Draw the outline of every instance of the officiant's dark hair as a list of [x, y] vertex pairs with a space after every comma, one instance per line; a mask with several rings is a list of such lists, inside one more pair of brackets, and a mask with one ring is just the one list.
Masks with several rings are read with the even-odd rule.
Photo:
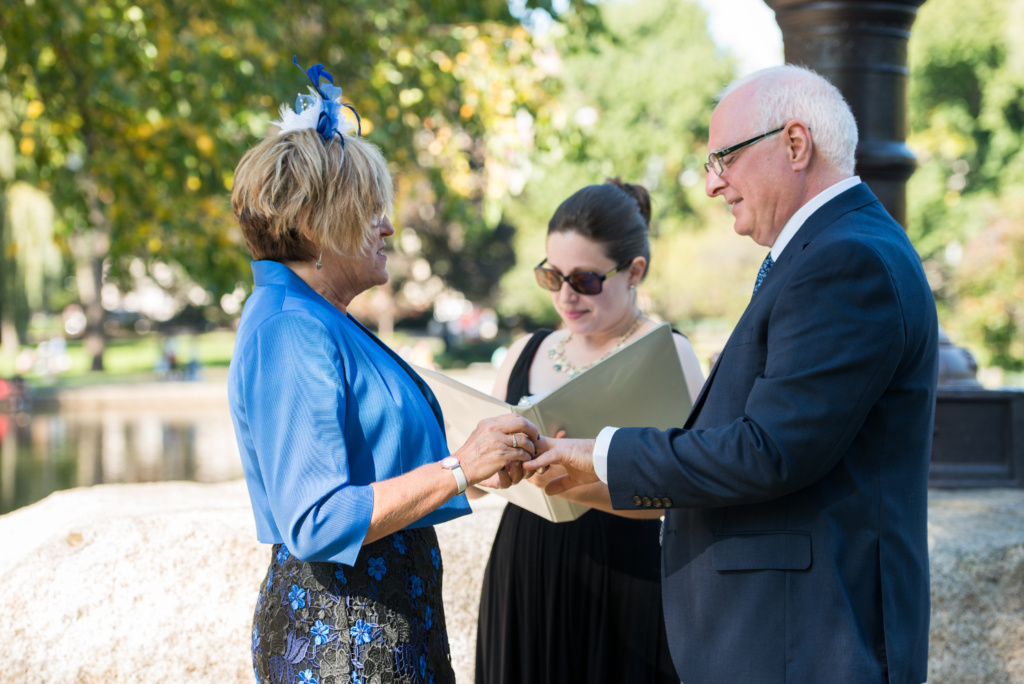
[[584, 187], [562, 202], [549, 222], [548, 234], [563, 232], [574, 232], [602, 246], [607, 257], [617, 264], [625, 262], [638, 256], [644, 256], [649, 269], [650, 261], [649, 233], [651, 214], [651, 202], [649, 192], [642, 185], [626, 183], [617, 177], [608, 180], [604, 183]]

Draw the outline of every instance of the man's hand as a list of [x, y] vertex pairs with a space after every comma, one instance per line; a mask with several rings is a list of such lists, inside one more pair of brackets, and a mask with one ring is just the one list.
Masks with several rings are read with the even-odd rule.
[[557, 439], [541, 437], [536, 444], [537, 448], [537, 455], [534, 459], [523, 463], [524, 471], [534, 471], [557, 463], [565, 468], [566, 474], [549, 482], [545, 488], [545, 492], [550, 495], [556, 495], [574, 487], [599, 481], [594, 471], [592, 458], [595, 440]]

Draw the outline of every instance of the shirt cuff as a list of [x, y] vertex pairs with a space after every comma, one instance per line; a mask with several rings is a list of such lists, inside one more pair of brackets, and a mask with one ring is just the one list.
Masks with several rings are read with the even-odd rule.
[[595, 443], [592, 458], [595, 473], [600, 480], [607, 485], [608, 482], [608, 474], [607, 465], [608, 451], [613, 435], [618, 428], [614, 427], [604, 427], [597, 437]]

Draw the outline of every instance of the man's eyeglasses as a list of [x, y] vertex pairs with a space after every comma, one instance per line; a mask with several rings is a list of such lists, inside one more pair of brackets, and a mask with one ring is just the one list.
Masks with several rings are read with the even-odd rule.
[[550, 291], [560, 291], [563, 281], [567, 282], [575, 292], [585, 295], [596, 295], [601, 293], [604, 280], [618, 272], [632, 263], [633, 259], [626, 260], [604, 275], [591, 272], [574, 272], [567, 276], [549, 268], [542, 267], [547, 261], [546, 257], [534, 270], [537, 282], [543, 288]]
[[720, 177], [724, 172], [724, 167], [722, 159], [744, 148], [760, 141], [783, 130], [786, 126], [783, 126], [770, 131], [723, 149], [713, 152], [708, 155], [708, 161], [704, 164], [704, 168], [707, 174], [712, 168]]

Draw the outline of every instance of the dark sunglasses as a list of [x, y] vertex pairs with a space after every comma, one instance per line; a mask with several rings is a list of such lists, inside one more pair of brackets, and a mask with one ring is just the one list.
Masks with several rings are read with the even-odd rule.
[[543, 266], [547, 260], [546, 258], [535, 267], [534, 271], [538, 284], [543, 288], [550, 291], [560, 291], [563, 281], [567, 282], [575, 292], [585, 295], [596, 295], [601, 293], [604, 281], [632, 263], [632, 258], [618, 265], [614, 269], [603, 275], [591, 272], [574, 272], [567, 276]]

